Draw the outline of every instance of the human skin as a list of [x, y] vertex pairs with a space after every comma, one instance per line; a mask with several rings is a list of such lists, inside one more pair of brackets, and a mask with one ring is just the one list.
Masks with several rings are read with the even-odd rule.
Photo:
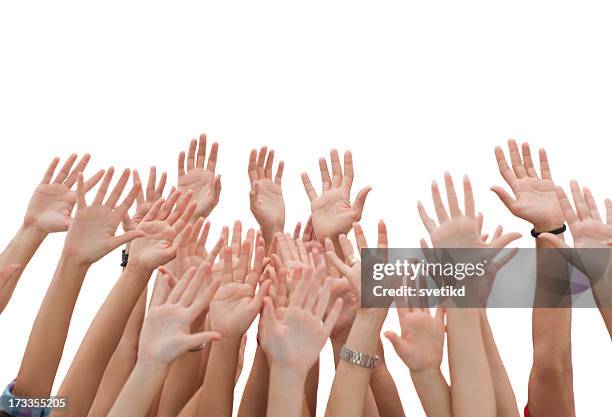
[[[191, 333], [191, 324], [208, 306], [219, 286], [220, 282], [212, 278], [211, 264], [205, 263], [199, 268], [192, 267], [179, 281], [173, 277], [171, 272], [163, 276], [153, 295], [151, 306], [144, 323], [139, 343], [139, 350], [137, 363], [127, 382], [109, 413], [107, 417], [116, 417], [128, 415], [132, 417], [141, 417], [146, 416], [155, 397], [161, 388], [171, 364], [177, 357], [191, 349], [199, 347], [213, 340], [217, 340], [222, 336], [215, 332], [207, 332]], [[171, 280], [178, 283], [172, 289], [170, 284]]]
[[[534, 352], [532, 369], [529, 380], [529, 413], [535, 417], [550, 415], [561, 416], [574, 416], [573, 376], [571, 356], [571, 300], [569, 296], [564, 299], [565, 304], [555, 308], [534, 307], [532, 315], [532, 332]], [[497, 186], [490, 188], [496, 193], [512, 214], [530, 223], [536, 232], [547, 232], [563, 226], [565, 219], [557, 194], [557, 188], [552, 178], [550, 166], [547, 155], [544, 149], [539, 150], [540, 170], [539, 176], [534, 166], [529, 145], [523, 142], [520, 152], [516, 141], [509, 139], [508, 144], [512, 168], [508, 164], [501, 147], [495, 148], [495, 155], [500, 173], [515, 195], [514, 198], [502, 188]], [[565, 287], [555, 289], [557, 294], [569, 293], [569, 274], [566, 266], [560, 257], [549, 250], [538, 251], [537, 267], [536, 306], [549, 305], [548, 295], [540, 288], [547, 288], [547, 277], [553, 276], [563, 278], [555, 280], [556, 284]], [[553, 248], [552, 244], [544, 239], [536, 239], [536, 249]], [[554, 302], [558, 303], [559, 299], [556, 295]]]
[[[0, 313], [4, 310], [10, 299], [25, 268], [48, 234], [66, 231], [70, 225], [72, 212], [76, 201], [76, 192], [72, 189], [76, 183], [78, 174], [84, 171], [90, 160], [90, 154], [85, 154], [75, 167], [77, 154], [72, 154], [56, 174], [60, 158], [54, 158], [45, 173], [42, 180], [33, 193], [20, 228], [0, 255], [0, 271], [5, 270], [6, 276], [0, 283]], [[96, 185], [102, 177], [105, 171], [101, 170], [85, 182], [85, 190], [88, 191]]]
[[117, 204], [129, 177], [129, 170], [124, 171], [117, 184], [104, 204], [105, 197], [114, 172], [112, 167], [106, 173], [91, 206], [85, 203], [85, 187], [82, 173], [78, 174], [77, 182], [76, 213], [68, 231], [58, 266], [35, 320], [17, 378], [14, 393], [21, 397], [36, 397], [45, 398], [49, 396], [63, 350], [73, 310], [84, 278], [90, 266], [115, 248], [142, 235], [140, 231], [128, 232], [119, 236], [114, 235], [119, 224], [135, 198], [139, 186], [134, 186], [122, 203]]

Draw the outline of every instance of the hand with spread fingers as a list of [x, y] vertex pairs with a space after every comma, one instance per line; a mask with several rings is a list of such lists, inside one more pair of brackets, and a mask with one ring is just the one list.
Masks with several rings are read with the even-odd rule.
[[342, 308], [342, 300], [337, 298], [332, 302], [333, 306], [327, 313], [330, 302], [332, 285], [330, 280], [325, 278], [325, 269], [321, 264], [315, 271], [310, 267], [296, 270], [296, 276], [300, 277], [296, 288], [290, 299], [287, 307], [275, 307], [271, 299], [266, 297], [259, 333], [261, 344], [270, 365], [270, 383], [267, 412], [267, 417], [301, 416], [305, 387], [308, 374], [318, 359], [321, 350], [327, 341]]
[[[164, 171], [160, 178], [159, 183], [157, 183], [156, 167], [152, 166], [150, 169], [145, 193], [141, 187], [136, 197], [136, 210], [133, 216], [126, 215], [123, 220], [122, 226], [125, 231], [134, 230], [137, 226], [148, 213], [156, 202], [161, 198], [162, 198], [167, 179], [167, 175]], [[132, 174], [133, 182], [135, 185], [137, 183], [142, 184], [138, 171], [134, 170]]]
[[[195, 210], [195, 205], [192, 201], [193, 192], [189, 191], [183, 195], [178, 191], [174, 191], [166, 201], [159, 199], [139, 224], [135, 231], [140, 232], [144, 235], [131, 243], [128, 267], [142, 269], [152, 272], [156, 268], [169, 262], [175, 258], [177, 249], [175, 242], [178, 235], [187, 226]], [[190, 234], [192, 229], [188, 229]]]
[[351, 205], [350, 200], [350, 193], [354, 176], [352, 155], [350, 151], [345, 152], [344, 159], [344, 172], [341, 166], [337, 150], [333, 149], [330, 153], [332, 168], [332, 173], [331, 177], [324, 157], [319, 160], [322, 182], [322, 195], [317, 195], [307, 173], [302, 173], [302, 180], [306, 191], [311, 203], [312, 219], [315, 235], [318, 241], [322, 242], [327, 238], [334, 240], [340, 235], [349, 233], [353, 223], [359, 221], [361, 218], [366, 198], [371, 188], [367, 187], [361, 189]]
[[193, 139], [190, 143], [186, 162], [185, 159], [185, 152], [180, 152], [178, 160], [178, 189], [186, 191], [191, 190], [194, 194], [194, 200], [197, 204], [194, 216], [196, 218], [202, 217], [207, 218], [218, 203], [221, 189], [220, 175], [215, 174], [216, 169], [218, 149], [218, 145], [216, 142], [211, 145], [208, 161], [205, 168], [206, 150], [206, 143], [207, 139], [205, 134], [201, 134], [199, 140]]
[[[498, 236], [488, 242], [483, 240], [481, 234], [482, 220], [481, 215], [476, 216], [474, 199], [470, 180], [466, 175], [463, 180], [464, 196], [464, 212], [461, 211], [452, 178], [447, 171], [444, 177], [448, 202], [448, 212], [445, 207], [436, 181], [433, 181], [431, 188], [434, 205], [438, 220], [438, 224], [428, 214], [420, 200], [417, 205], [418, 211], [422, 221], [430, 236], [434, 248], [502, 248], [522, 236], [518, 233], [511, 233]], [[420, 245], [427, 247], [426, 241], [422, 239]]]
[[515, 140], [511, 139], [508, 144], [512, 168], [509, 166], [503, 151], [500, 146], [495, 148], [495, 154], [500, 173], [515, 195], [514, 198], [501, 187], [497, 186], [492, 187], [491, 190], [496, 193], [512, 214], [531, 223], [537, 232], [551, 231], [560, 228], [564, 223], [564, 217], [556, 193], [556, 187], [551, 176], [551, 172], [546, 152], [543, 148], [539, 150], [540, 169], [540, 177], [534, 166], [529, 145], [525, 143], [522, 144], [522, 155]]
[[210, 263], [204, 262], [199, 268], [191, 267], [179, 280], [167, 269], [163, 269], [151, 301], [151, 305], [144, 322], [139, 345], [139, 360], [144, 362], [153, 361], [169, 365], [179, 356], [191, 349], [202, 347], [204, 343], [213, 340], [218, 340], [222, 335], [217, 332], [208, 332], [192, 333], [190, 326], [194, 320], [207, 310], [213, 297], [220, 286], [220, 280], [213, 279]]
[[419, 307], [398, 307], [397, 311], [401, 330], [401, 336], [394, 332], [388, 331], [383, 334], [391, 342], [397, 354], [411, 371], [415, 373], [433, 370], [439, 371], [442, 362], [445, 333], [445, 324], [444, 319], [445, 311], [444, 307], [438, 307], [433, 317], [428, 306]]
[[248, 172], [251, 188], [249, 195], [250, 199], [250, 208], [252, 213], [259, 224], [264, 237], [267, 241], [271, 241], [275, 233], [279, 232], [283, 232], [285, 223], [285, 206], [282, 193], [281, 184], [282, 176], [284, 168], [284, 161], [279, 161], [276, 173], [273, 179], [274, 150], [270, 150], [266, 147], [262, 147], [258, 154], [255, 149], [251, 150], [248, 167]]
[[64, 247], [64, 255], [73, 257], [80, 264], [92, 264], [119, 246], [144, 235], [143, 231], [139, 230], [129, 231], [122, 235], [115, 236], [118, 227], [122, 220], [133, 203], [141, 184], [135, 184], [121, 203], [118, 203], [129, 177], [130, 171], [125, 169], [113, 190], [104, 201], [115, 170], [111, 167], [106, 172], [92, 204], [88, 205], [85, 200], [86, 189], [82, 174], [78, 173], [77, 186], [77, 211], [66, 236]]
[[254, 259], [251, 263], [251, 241], [247, 240], [242, 243], [238, 266], [234, 268], [232, 260], [232, 249], [228, 247], [224, 248], [221, 253], [224, 268], [222, 278], [222, 284], [211, 304], [209, 313], [211, 330], [216, 331], [228, 337], [241, 338], [252, 323], [263, 305], [263, 297], [267, 294], [270, 284], [269, 280], [265, 282], [256, 290], [263, 267], [264, 249], [260, 244], [255, 250]]
[[[25, 225], [33, 225], [46, 234], [68, 230], [72, 220], [71, 215], [77, 200], [77, 193], [71, 188], [76, 184], [78, 176], [84, 171], [90, 159], [89, 153], [84, 155], [73, 169], [73, 166], [77, 158], [77, 154], [71, 154], [53, 180], [53, 176], [59, 163], [59, 158], [54, 158], [47, 170], [41, 182], [34, 192], [27, 209], [24, 221]], [[84, 183], [83, 189], [85, 193], [94, 187], [104, 175], [104, 171], [100, 170]]]

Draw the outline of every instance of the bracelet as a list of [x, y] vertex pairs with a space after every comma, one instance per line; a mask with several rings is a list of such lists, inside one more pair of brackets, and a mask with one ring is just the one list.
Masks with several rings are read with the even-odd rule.
[[375, 368], [377, 363], [379, 359], [378, 355], [371, 355], [365, 354], [361, 352], [356, 351], [344, 345], [341, 350], [340, 354], [340, 358], [350, 363], [364, 368], [371, 369]]
[[120, 266], [123, 268], [127, 267], [129, 255], [127, 251], [124, 249], [123, 248], [121, 255], [121, 262]]
[[567, 229], [566, 225], [564, 223], [562, 226], [558, 228], [551, 231], [545, 232], [536, 232], [534, 227], [531, 231], [531, 235], [535, 238], [538, 238], [541, 233], [549, 233], [557, 235], [564, 233]]

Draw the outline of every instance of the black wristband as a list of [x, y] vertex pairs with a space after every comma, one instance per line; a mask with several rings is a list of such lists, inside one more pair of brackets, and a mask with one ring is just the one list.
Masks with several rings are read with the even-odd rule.
[[565, 232], [567, 228], [565, 224], [562, 225], [562, 226], [558, 228], [551, 231], [545, 232], [536, 232], [535, 229], [533, 229], [531, 230], [531, 234], [534, 238], [538, 238], [541, 233], [549, 233], [557, 235], [561, 234]]
[[129, 255], [125, 249], [124, 250], [123, 248], [121, 256], [122, 254], [121, 262], [120, 266], [124, 268], [127, 266], [128, 262]]

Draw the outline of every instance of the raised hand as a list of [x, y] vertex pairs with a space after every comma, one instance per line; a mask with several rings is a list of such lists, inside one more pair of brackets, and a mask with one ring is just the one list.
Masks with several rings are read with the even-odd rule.
[[88, 206], [85, 200], [86, 189], [82, 174], [78, 173], [77, 186], [77, 211], [66, 236], [64, 247], [64, 255], [72, 257], [76, 262], [86, 265], [92, 264], [119, 246], [145, 234], [144, 232], [139, 230], [129, 231], [122, 235], [116, 236], [115, 234], [119, 225], [136, 198], [140, 184], [135, 184], [122, 202], [117, 204], [128, 181], [130, 171], [126, 169], [121, 176], [112, 192], [104, 202], [110, 183], [114, 174], [114, 170], [111, 166], [107, 171], [92, 204]]
[[[573, 237], [575, 248], [600, 248], [607, 247], [608, 242], [612, 239], [612, 202], [609, 198], [605, 200], [607, 218], [605, 223], [600, 214], [594, 197], [589, 188], [585, 187], [581, 190], [577, 181], [571, 181], [570, 186], [574, 202], [576, 209], [574, 210], [567, 196], [561, 187], [557, 187], [556, 191], [560, 205]], [[557, 236], [549, 233], [544, 233], [539, 236], [548, 241], [558, 248], [568, 248], [569, 246], [561, 239]]]
[[353, 223], [360, 220], [367, 195], [372, 188], [366, 187], [360, 190], [351, 206], [350, 199], [350, 193], [353, 180], [353, 164], [351, 152], [347, 151], [344, 156], [344, 171], [342, 170], [337, 150], [333, 149], [330, 153], [332, 168], [332, 174], [331, 178], [324, 157], [319, 160], [322, 182], [322, 193], [318, 197], [307, 174], [302, 173], [302, 180], [311, 203], [312, 221], [316, 237], [321, 243], [327, 238], [334, 240], [340, 235], [349, 233]]
[[[320, 352], [329, 336], [342, 308], [342, 299], [336, 299], [330, 312], [324, 317], [330, 302], [332, 282], [324, 278], [325, 269], [321, 266], [313, 273], [313, 269], [309, 267], [305, 268], [294, 293], [290, 300], [287, 308], [281, 310], [275, 308], [271, 298], [266, 298], [262, 321], [260, 336], [261, 345], [265, 352], [272, 367], [277, 367], [282, 370], [294, 372], [298, 375], [305, 377], [317, 360]], [[326, 283], [321, 287], [322, 279]]]
[[537, 232], [543, 232], [555, 230], [564, 224], [563, 214], [556, 193], [556, 187], [552, 179], [549, 164], [545, 150], [541, 148], [539, 152], [540, 166], [540, 177], [534, 167], [529, 146], [526, 142], [522, 144], [522, 157], [515, 140], [510, 139], [508, 143], [512, 167], [510, 169], [501, 147], [495, 147], [495, 154], [500, 173], [512, 190], [515, 197], [510, 196], [502, 187], [495, 186], [490, 189], [496, 193], [512, 214], [532, 223]]
[[261, 228], [264, 238], [271, 239], [275, 232], [283, 232], [285, 221], [285, 206], [282, 194], [281, 183], [284, 166], [284, 161], [279, 161], [276, 174], [273, 180], [274, 149], [268, 152], [267, 147], [262, 147], [258, 155], [255, 149], [251, 150], [248, 167], [248, 172], [251, 188], [249, 195], [250, 199], [250, 209]]
[[[35, 190], [31, 198], [24, 220], [25, 225], [33, 225], [44, 233], [54, 233], [68, 230], [71, 222], [71, 214], [77, 199], [77, 194], [72, 188], [77, 181], [78, 175], [84, 171], [90, 159], [90, 155], [86, 153], [73, 169], [72, 168], [77, 158], [77, 154], [71, 154], [53, 180], [55, 171], [59, 163], [59, 158], [54, 158], [47, 170], [41, 182]], [[104, 170], [100, 170], [92, 177], [84, 183], [84, 192], [88, 191], [96, 185], [104, 174]]]
[[256, 292], [256, 288], [263, 268], [264, 248], [260, 243], [256, 249], [253, 262], [251, 264], [251, 242], [247, 240], [243, 242], [237, 267], [234, 268], [232, 257], [232, 248], [226, 247], [222, 250], [221, 257], [224, 267], [223, 271], [222, 284], [210, 305], [209, 313], [211, 330], [221, 333], [224, 337], [241, 338], [262, 308], [264, 295], [267, 295], [270, 284], [269, 280], [264, 282]]
[[[164, 364], [170, 364], [179, 356], [191, 349], [202, 347], [204, 343], [214, 340], [218, 340], [222, 335], [217, 332], [209, 332], [191, 333], [191, 323], [207, 309], [220, 284], [219, 280], [212, 279], [211, 264], [204, 263], [198, 268], [190, 268], [182, 278], [177, 280], [170, 271], [164, 269], [152, 298], [151, 305], [144, 322], [139, 345], [139, 360], [150, 361], [158, 361]], [[177, 282], [172, 289], [171, 282]]]
[[[460, 209], [458, 199], [451, 176], [447, 171], [444, 178], [448, 202], [448, 212], [444, 205], [437, 182], [433, 181], [431, 188], [434, 205], [438, 220], [438, 225], [428, 214], [420, 200], [417, 205], [418, 211], [422, 221], [429, 234], [434, 247], [449, 248], [502, 248], [522, 236], [518, 233], [512, 233], [496, 236], [488, 242], [482, 239], [481, 235], [482, 219], [475, 214], [475, 204], [470, 180], [466, 175], [463, 180], [464, 196], [464, 213]], [[425, 241], [421, 240], [422, 246], [427, 246]]]
[[[125, 231], [134, 230], [151, 209], [155, 203], [162, 197], [167, 179], [167, 173], [162, 173], [158, 184], [156, 177], [156, 167], [152, 166], [150, 169], [146, 190], [146, 195], [143, 191], [141, 187], [136, 197], [136, 211], [132, 217], [126, 216], [123, 220], [123, 228]], [[133, 182], [142, 184], [138, 171], [134, 169], [133, 174]]]
[[[139, 224], [135, 231], [142, 233], [142, 237], [136, 239], [131, 243], [128, 267], [133, 267], [151, 272], [158, 267], [163, 265], [175, 258], [177, 249], [179, 243], [177, 237], [188, 224], [195, 210], [195, 203], [191, 202], [193, 193], [189, 190], [179, 199], [181, 192], [175, 190], [166, 201], [159, 199]], [[190, 235], [192, 227], [185, 232]]]
[[401, 330], [401, 336], [391, 331], [384, 332], [385, 337], [391, 342], [397, 354], [412, 372], [420, 372], [430, 370], [439, 370], [442, 362], [445, 333], [445, 324], [444, 320], [445, 308], [438, 307], [433, 317], [429, 308], [423, 306], [418, 308], [406, 307], [398, 307], [397, 311]]
[[220, 175], [215, 174], [218, 150], [218, 145], [216, 142], [211, 145], [208, 161], [205, 168], [206, 148], [206, 134], [201, 134], [197, 142], [195, 138], [190, 143], [185, 166], [185, 152], [180, 152], [178, 160], [178, 190], [192, 190], [194, 194], [194, 200], [197, 204], [194, 216], [207, 218], [211, 212], [218, 203], [221, 189]]

